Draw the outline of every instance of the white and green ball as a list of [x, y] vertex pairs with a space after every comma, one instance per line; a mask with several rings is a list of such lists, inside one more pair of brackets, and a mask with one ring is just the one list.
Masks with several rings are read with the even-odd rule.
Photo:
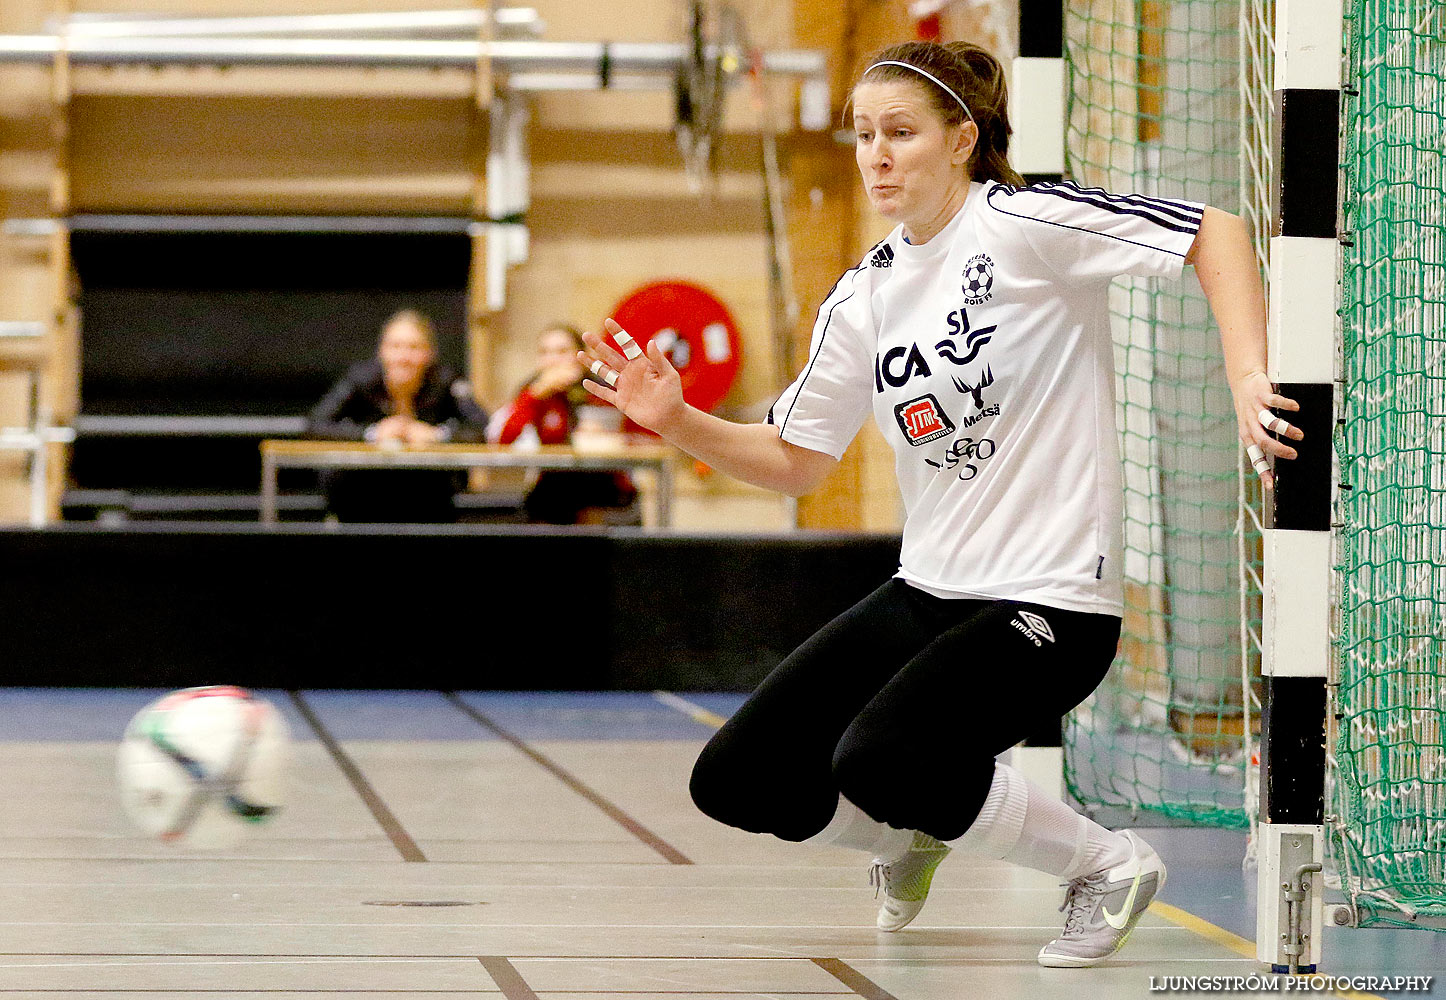
[[124, 810], [139, 829], [166, 842], [198, 848], [221, 848], [236, 842], [244, 833], [274, 816], [280, 806], [288, 732], [283, 717], [272, 705], [239, 686], [211, 686], [182, 689], [165, 695], [140, 710], [128, 724], [118, 755], [118, 776]]

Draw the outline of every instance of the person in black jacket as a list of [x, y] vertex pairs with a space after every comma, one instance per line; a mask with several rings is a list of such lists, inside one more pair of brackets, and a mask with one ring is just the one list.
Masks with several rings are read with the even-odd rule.
[[[416, 310], [403, 310], [390, 317], [383, 327], [376, 358], [353, 365], [309, 414], [309, 436], [329, 440], [362, 440], [386, 445], [419, 446], [448, 441], [483, 441], [488, 416], [474, 400], [468, 383], [436, 360], [435, 333], [430, 319]], [[342, 521], [388, 522], [403, 521], [448, 521], [456, 519], [451, 497], [462, 483], [455, 473], [371, 471], [324, 475], [329, 511]]]

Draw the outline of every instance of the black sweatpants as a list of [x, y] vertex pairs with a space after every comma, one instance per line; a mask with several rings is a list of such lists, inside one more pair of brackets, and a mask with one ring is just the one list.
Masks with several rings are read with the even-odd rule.
[[695, 766], [689, 790], [701, 811], [728, 825], [797, 842], [819, 833], [832, 820], [840, 792], [875, 820], [949, 841], [962, 835], [976, 818], [991, 786], [995, 756], [1083, 701], [1103, 679], [1117, 649], [1121, 619], [1018, 602], [936, 598], [895, 578], [822, 628], [782, 662], [707, 744]]

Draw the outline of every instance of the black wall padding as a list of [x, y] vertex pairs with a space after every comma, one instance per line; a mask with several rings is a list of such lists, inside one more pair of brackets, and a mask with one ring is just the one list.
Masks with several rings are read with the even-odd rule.
[[747, 690], [808, 634], [889, 578], [897, 567], [899, 539], [891, 536], [822, 534], [758, 537], [647, 536], [637, 531], [501, 528], [483, 533], [428, 528], [405, 534], [201, 529], [132, 531], [63, 527], [45, 531], [0, 531], [0, 685], [177, 687], [213, 683], [292, 688], [607, 689]]
[[301, 414], [314, 404], [350, 363], [373, 356], [383, 320], [401, 308], [420, 308], [437, 323], [442, 360], [461, 370], [470, 243], [466, 235], [432, 234], [81, 233], [71, 239], [82, 292], [82, 411], [93, 414]]

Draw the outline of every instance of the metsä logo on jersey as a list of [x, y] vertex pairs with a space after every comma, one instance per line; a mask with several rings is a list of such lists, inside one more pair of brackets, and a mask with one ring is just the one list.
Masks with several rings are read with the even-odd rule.
[[987, 254], [981, 253], [971, 257], [964, 268], [962, 289], [965, 301], [969, 305], [977, 305], [990, 300], [994, 278], [992, 259]]
[[966, 381], [958, 377], [952, 377], [952, 382], [959, 391], [972, 397], [975, 408], [981, 411], [984, 407], [983, 390], [995, 384], [992, 372], [992, 367], [987, 366], [982, 376], [978, 378], [977, 384], [971, 385]]
[[927, 395], [899, 404], [894, 411], [899, 427], [911, 445], [919, 446], [952, 434], [955, 428], [932, 394]]
[[1028, 611], [1020, 610], [1017, 617], [1011, 620], [1010, 624], [1015, 630], [1020, 632], [1032, 641], [1036, 647], [1042, 647], [1044, 641], [1055, 642], [1055, 636], [1049, 623], [1041, 616]]

